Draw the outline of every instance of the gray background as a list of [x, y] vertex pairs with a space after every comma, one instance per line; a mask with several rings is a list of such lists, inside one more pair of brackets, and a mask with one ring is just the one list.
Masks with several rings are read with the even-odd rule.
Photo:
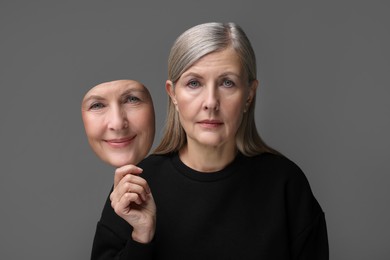
[[166, 96], [164, 89], [167, 56], [173, 40], [186, 29], [200, 23], [212, 21], [235, 21], [243, 27], [251, 40], [258, 58], [260, 85], [256, 119], [263, 138], [272, 146], [283, 152], [304, 170], [315, 194], [326, 214], [332, 259], [390, 259], [389, 196], [390, 101], [389, 78], [390, 64], [389, 5], [387, 1], [241, 1], [161, 1], [153, 4], [148, 1], [1, 1], [0, 6], [0, 125], [0, 208], [0, 259], [89, 259], [95, 227], [113, 180], [113, 169], [99, 161], [91, 151], [86, 141], [79, 108], [81, 99], [90, 86], [105, 81], [122, 78], [138, 79], [149, 87], [154, 98], [157, 115], [157, 141], [161, 136], [161, 129], [165, 118]]

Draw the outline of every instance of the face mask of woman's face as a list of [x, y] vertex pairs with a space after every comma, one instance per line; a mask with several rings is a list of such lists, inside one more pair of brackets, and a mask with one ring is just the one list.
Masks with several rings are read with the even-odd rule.
[[153, 104], [152, 100], [148, 91], [141, 83], [130, 80], [118, 80], [97, 85], [87, 92], [82, 102], [82, 117], [86, 133], [90, 146], [100, 159], [115, 167], [119, 167], [129, 164], [136, 164], [146, 156], [152, 146], [155, 130], [155, 120]]

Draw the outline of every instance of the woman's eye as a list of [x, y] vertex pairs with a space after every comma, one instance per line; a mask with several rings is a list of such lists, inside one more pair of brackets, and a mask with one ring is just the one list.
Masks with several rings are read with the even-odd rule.
[[92, 110], [94, 110], [101, 109], [105, 107], [104, 104], [100, 103], [95, 103], [91, 105], [90, 108]]
[[223, 86], [228, 87], [233, 87], [234, 86], [234, 82], [230, 80], [227, 79], [223, 81]]
[[188, 82], [187, 86], [191, 88], [196, 88], [200, 86], [200, 82], [195, 80], [192, 80]]
[[139, 98], [135, 96], [129, 96], [126, 98], [126, 102], [129, 103], [135, 103], [140, 101], [140, 98]]

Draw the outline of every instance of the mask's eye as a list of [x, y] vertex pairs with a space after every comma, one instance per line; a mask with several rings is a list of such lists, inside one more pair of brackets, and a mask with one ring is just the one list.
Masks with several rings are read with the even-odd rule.
[[93, 103], [89, 108], [91, 110], [96, 110], [104, 108], [106, 106], [102, 103], [98, 102], [97, 103]]
[[127, 97], [126, 98], [126, 103], [136, 103], [141, 101], [141, 99], [135, 96], [131, 95]]

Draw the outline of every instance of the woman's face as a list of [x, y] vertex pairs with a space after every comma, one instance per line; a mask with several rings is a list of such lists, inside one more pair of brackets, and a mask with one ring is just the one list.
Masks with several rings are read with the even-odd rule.
[[198, 61], [186, 71], [180, 77], [173, 87], [171, 81], [167, 81], [166, 88], [174, 103], [179, 114], [180, 121], [187, 135], [188, 145], [195, 144], [203, 146], [221, 147], [227, 145], [230, 147], [235, 147], [235, 136], [243, 118], [243, 113], [245, 112], [253, 98], [257, 87], [257, 81], [249, 83], [238, 56], [233, 48], [228, 48], [222, 51], [211, 53], [205, 56]]
[[152, 100], [146, 88], [138, 82], [130, 80], [120, 80], [100, 84], [94, 87], [86, 94], [82, 102], [82, 117], [84, 124], [87, 137], [90, 145], [99, 158], [113, 166], [118, 167], [129, 164], [136, 164], [146, 156], [153, 142], [155, 130], [155, 123], [154, 110]]

